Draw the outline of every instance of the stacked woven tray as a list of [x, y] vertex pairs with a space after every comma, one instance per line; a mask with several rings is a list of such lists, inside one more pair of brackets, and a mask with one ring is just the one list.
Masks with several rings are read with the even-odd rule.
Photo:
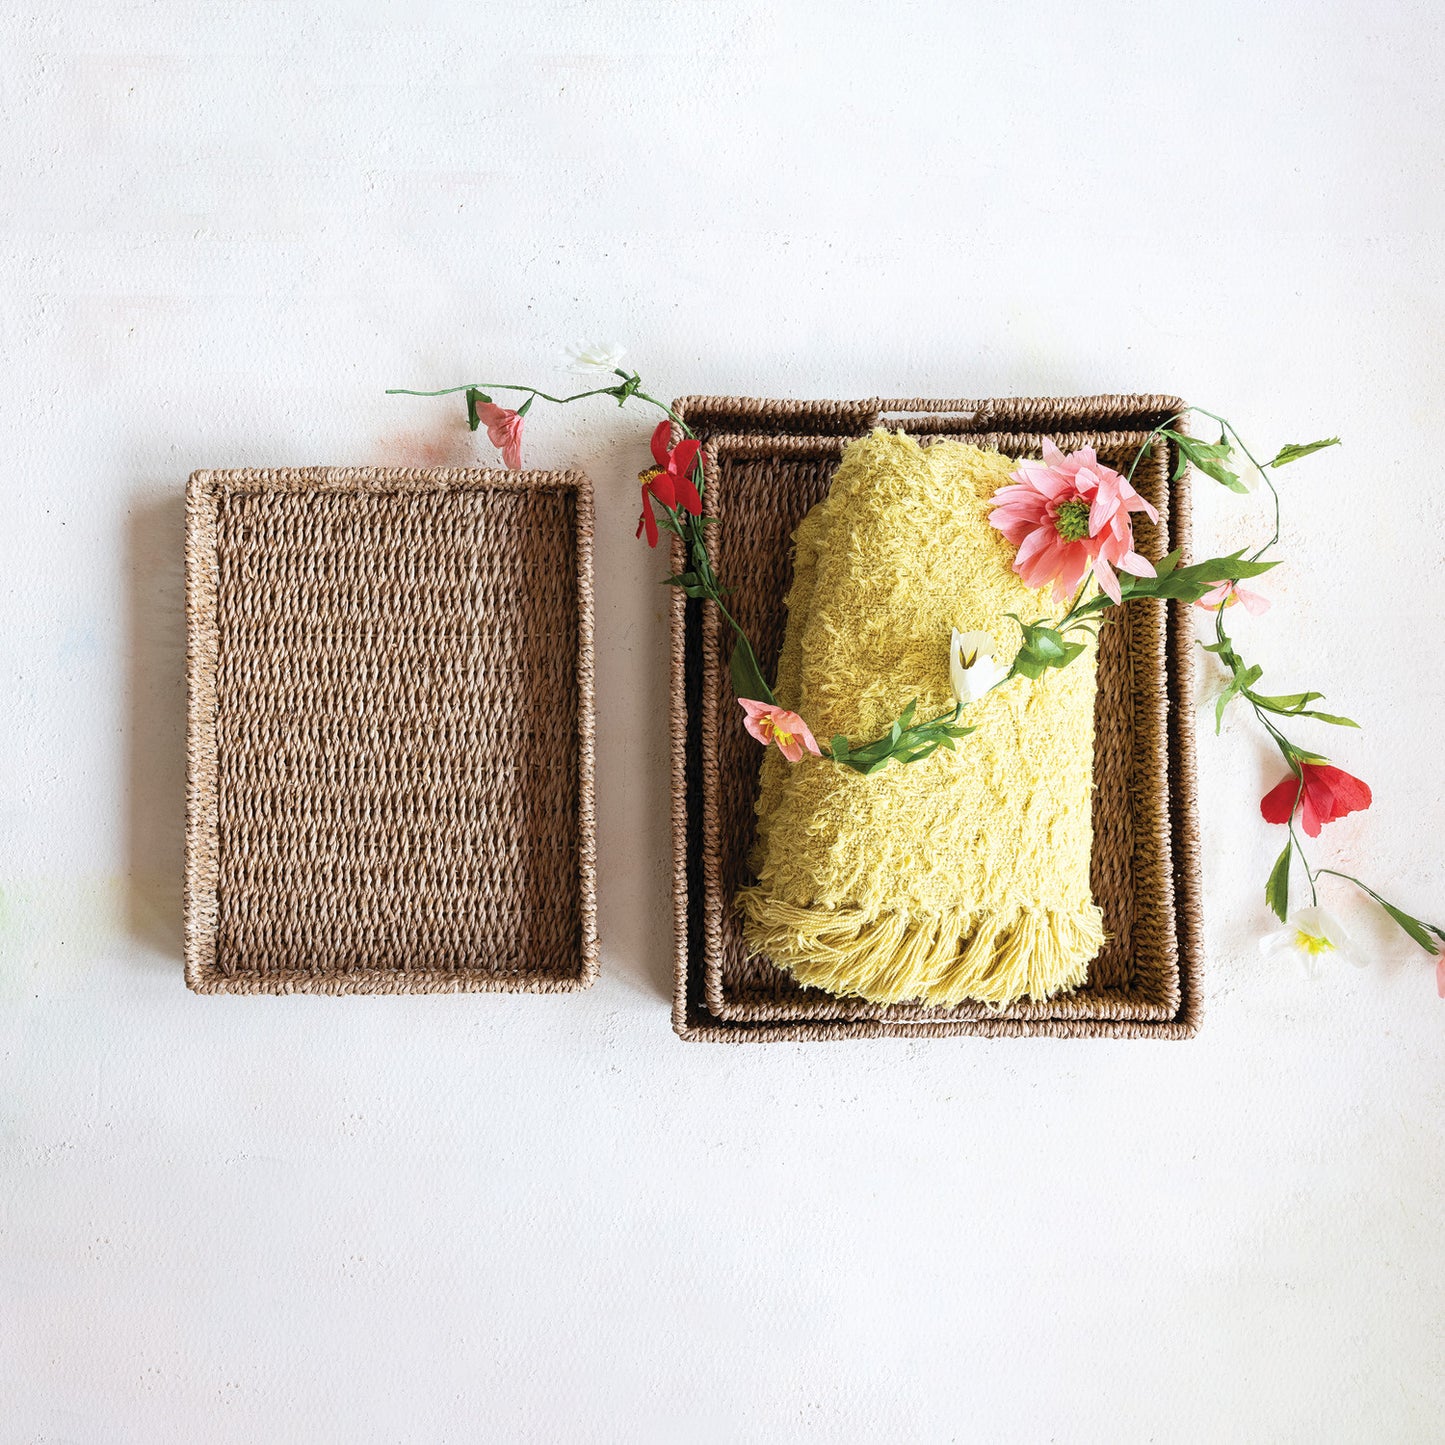
[[[749, 876], [759, 755], [740, 723], [728, 673], [729, 633], [714, 607], [672, 594], [672, 777], [676, 974], [673, 1025], [685, 1039], [734, 1042], [944, 1034], [1188, 1037], [1197, 1027], [1201, 952], [1196, 804], [1193, 785], [1192, 621], [1182, 605], [1136, 601], [1116, 615], [1101, 635], [1096, 713], [1093, 890], [1110, 937], [1081, 989], [1055, 1000], [1007, 1007], [875, 1005], [802, 988], [765, 958], [747, 958], [733, 897]], [[709, 511], [722, 525], [708, 529], [714, 564], [724, 582], [736, 585], [729, 602], [770, 674], [782, 642], [794, 527], [827, 489], [845, 442], [881, 424], [930, 439], [955, 438], [1013, 455], [1038, 454], [1045, 435], [1065, 450], [1091, 444], [1109, 464], [1126, 467], [1154, 427], [1183, 409], [1177, 398], [1152, 395], [962, 401], [795, 402], [745, 398], [685, 398], [674, 408], [704, 442]], [[1160, 511], [1158, 527], [1136, 518], [1138, 549], [1155, 560], [1176, 545], [1189, 549], [1188, 479], [1171, 483], [1173, 448], [1157, 442], [1135, 473], [1135, 485]]]
[[196, 472], [187, 490], [188, 788], [185, 944], [187, 983], [198, 992], [392, 992], [579, 989], [597, 970], [593, 796], [591, 486], [581, 473], [317, 469]]

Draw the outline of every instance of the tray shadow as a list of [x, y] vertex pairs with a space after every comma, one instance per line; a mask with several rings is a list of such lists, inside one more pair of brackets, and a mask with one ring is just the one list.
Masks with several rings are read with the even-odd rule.
[[126, 637], [124, 826], [126, 878], [125, 923], [130, 937], [151, 951], [179, 964], [183, 953], [183, 885], [186, 794], [186, 649], [184, 552], [185, 500], [182, 492], [136, 501], [127, 517], [124, 536]]

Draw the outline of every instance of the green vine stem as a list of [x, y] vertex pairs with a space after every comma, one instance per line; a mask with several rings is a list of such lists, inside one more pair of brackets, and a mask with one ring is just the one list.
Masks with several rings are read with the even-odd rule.
[[[705, 528], [715, 520], [705, 515], [697, 516], [654, 499], [654, 505], [662, 510], [659, 527], [678, 536], [684, 544], [687, 565], [685, 571], [665, 581], [682, 588], [688, 596], [713, 602], [736, 636], [733, 667], [734, 682], [754, 685], [755, 691], [738, 690], [740, 695], [773, 703], [777, 702], [763, 675], [750, 640], [723, 600], [725, 590], [712, 567], [706, 545]], [[639, 373], [618, 368], [613, 370], [618, 382], [560, 397], [525, 384], [481, 382], [433, 390], [390, 388], [386, 394], [431, 397], [462, 394], [489, 399], [489, 392], [521, 392], [528, 397], [517, 410], [522, 414], [537, 400], [563, 406], [597, 396], [611, 396], [622, 407], [633, 398], [660, 411], [687, 438], [697, 439], [693, 430], [670, 406], [643, 390]], [[693, 468], [693, 481], [700, 498], [706, 499], [706, 478], [701, 452]], [[476, 431], [475, 405], [469, 405], [469, 424]]]
[[[1143, 458], [1161, 440], [1177, 449], [1176, 481], [1191, 466], [1241, 494], [1249, 490], [1231, 466], [1235, 445], [1264, 481], [1272, 498], [1273, 530], [1269, 540], [1246, 556], [1246, 550], [1183, 567], [1178, 549], [1158, 562], [1154, 578], [1120, 575], [1121, 603], [1117, 604], [1085, 579], [1061, 619], [1026, 621], [1012, 614], [1023, 639], [1010, 669], [995, 688], [1020, 677], [1034, 681], [1050, 670], [1067, 666], [1082, 654], [1113, 607], [1143, 597], [1191, 605], [1223, 583], [1233, 586], [1278, 564], [1268, 558], [1281, 537], [1281, 498], [1270, 472], [1340, 441], [1336, 438], [1285, 447], [1261, 465], [1228, 419], [1195, 406], [1167, 418], [1150, 431], [1131, 462], [1124, 480], [1131, 482]], [[1223, 605], [1215, 612], [1214, 643], [1203, 644], [1232, 675], [1216, 704], [1216, 732], [1231, 701], [1242, 697], [1299, 782], [1288, 824], [1288, 840], [1266, 884], [1266, 900], [1282, 921], [1287, 919], [1291, 866], [1298, 858], [1314, 901], [1318, 902], [1318, 878], [1328, 875], [1351, 883], [1378, 904], [1411, 939], [1432, 954], [1445, 948], [1445, 927], [1410, 916], [1357, 877], [1330, 868], [1312, 867], [1294, 824], [1306, 788], [1303, 765], [1326, 761], [1290, 741], [1275, 718], [1307, 717], [1338, 726], [1358, 726], [1349, 719], [1312, 707], [1323, 695], [1315, 691], [1269, 696], [1256, 690], [1263, 669], [1245, 662], [1225, 628]], [[726, 590], [713, 569], [706, 542], [706, 528], [716, 519], [665, 504], [655, 497], [659, 528], [675, 534], [684, 546], [685, 570], [664, 580], [694, 598], [711, 602], [736, 634], [730, 671], [737, 696], [777, 704], [750, 639], [724, 601]], [[922, 760], [975, 730], [961, 722], [965, 703], [928, 720], [917, 720], [915, 699], [881, 737], [856, 747], [840, 734], [823, 747], [823, 757], [861, 773]], [[656, 408], [687, 438], [697, 439], [690, 426], [666, 403], [644, 391], [639, 373], [617, 368], [615, 383], [560, 396], [518, 383], [475, 383], [433, 390], [389, 389], [387, 394], [432, 397], [466, 394], [471, 428], [477, 428], [476, 402], [494, 391], [519, 392], [527, 397], [516, 410], [523, 415], [538, 400], [562, 406], [605, 394], [624, 406], [631, 398]], [[1191, 413], [1207, 417], [1221, 427], [1218, 442], [1202, 442], [1177, 428]], [[706, 499], [705, 469], [699, 452], [692, 478], [700, 499]]]

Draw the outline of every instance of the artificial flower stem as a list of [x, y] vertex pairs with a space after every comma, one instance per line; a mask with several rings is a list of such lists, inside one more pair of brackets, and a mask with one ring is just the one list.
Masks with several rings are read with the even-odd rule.
[[[1398, 910], [1386, 900], [1383, 896], [1356, 877], [1330, 868], [1319, 868], [1316, 873], [1330, 875], [1352, 883], [1393, 916]], [[1422, 920], [1417, 920], [1423, 928], [1445, 943], [1445, 928]], [[1435, 950], [1427, 948], [1427, 953]]]
[[1162, 423], [1158, 424], [1148, 435], [1136, 454], [1125, 477], [1126, 481], [1132, 484], [1132, 480], [1139, 463], [1152, 447], [1162, 431], [1187, 418], [1189, 412], [1185, 411], [1172, 416]]
[[1264, 480], [1272, 495], [1274, 515], [1274, 531], [1270, 541], [1253, 554], [1250, 560], [1257, 560], [1278, 543], [1281, 529], [1281, 507], [1279, 493], [1269, 474], [1269, 470], [1257, 461], [1233, 424], [1224, 418], [1203, 408], [1190, 408], [1216, 421], [1232, 436], [1242, 452]]
[[556, 404], [566, 404], [597, 395], [615, 395], [617, 387], [613, 386], [590, 390], [563, 397], [554, 396], [525, 385], [490, 383], [478, 383], [432, 391], [425, 391], [397, 388], [387, 389], [385, 394], [424, 397], [437, 397], [461, 393], [471, 390], [483, 391], [510, 390], [528, 392], [534, 397]]

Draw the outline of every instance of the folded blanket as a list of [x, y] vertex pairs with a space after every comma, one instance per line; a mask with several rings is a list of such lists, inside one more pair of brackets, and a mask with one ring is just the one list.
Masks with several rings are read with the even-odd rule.
[[[962, 719], [978, 730], [929, 758], [864, 776], [819, 757], [790, 764], [771, 748], [762, 763], [754, 885], [739, 893], [747, 945], [810, 986], [879, 1002], [1043, 999], [1078, 986], [1103, 942], [1102, 918], [1090, 895], [1091, 807], [1095, 661], [1092, 648], [1071, 665], [1032, 682], [1016, 678], [971, 705]], [[795, 571], [775, 692], [779, 703], [800, 713], [820, 740], [844, 733], [857, 745], [879, 737], [913, 698], [921, 720], [950, 710], [950, 628], [990, 633], [998, 662], [1010, 663], [1020, 640], [1010, 611], [1029, 621], [1054, 613], [1047, 594], [1030, 591], [1011, 570], [1014, 550], [988, 523], [990, 499], [1017, 464], [997, 453], [947, 441], [921, 448], [911, 436], [880, 431], [848, 445], [828, 496], [808, 513], [795, 534]]]

